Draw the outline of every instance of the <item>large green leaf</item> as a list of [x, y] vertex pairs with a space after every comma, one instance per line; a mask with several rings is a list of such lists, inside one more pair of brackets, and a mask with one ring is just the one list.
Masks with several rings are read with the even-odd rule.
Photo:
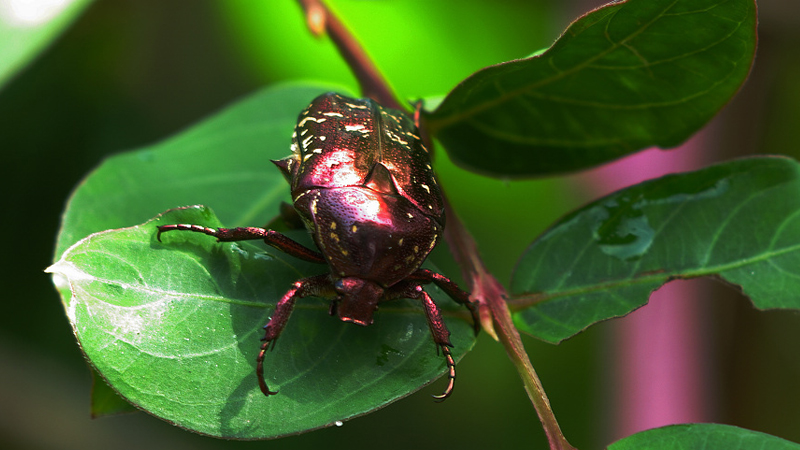
[[50, 43], [90, 4], [92, 0], [74, 0], [52, 1], [30, 0], [12, 0], [0, 2], [0, 88], [29, 61], [39, 54]]
[[[254, 244], [219, 244], [207, 236], [185, 233], [164, 234], [164, 244], [154, 240], [155, 223], [189, 222], [214, 226], [262, 226], [278, 212], [280, 202], [289, 199], [287, 182], [269, 160], [286, 156], [297, 115], [323, 88], [296, 86], [268, 89], [242, 101], [185, 132], [152, 147], [111, 157], [83, 181], [69, 201], [58, 240], [56, 263], [50, 268], [81, 347], [101, 375], [127, 400], [147, 412], [200, 433], [231, 438], [268, 438], [325, 426], [374, 409], [414, 391], [442, 374], [445, 361], [436, 353], [422, 309], [412, 301], [392, 302], [381, 308], [374, 325], [364, 328], [329, 318], [327, 302], [314, 299], [300, 301], [275, 349], [266, 359], [267, 380], [281, 393], [266, 399], [257, 387], [254, 366], [262, 330], [276, 301], [296, 279], [328, 270], [323, 266], [304, 263]], [[463, 355], [474, 342], [470, 324], [446, 314], [457, 356]], [[220, 220], [204, 207], [172, 211], [140, 226], [122, 228], [146, 221], [164, 209], [203, 202], [218, 211]], [[428, 290], [446, 310], [454, 305], [433, 286]], [[312, 246], [306, 232], [292, 236]]]
[[[266, 251], [251, 244], [219, 244], [212, 238], [192, 233], [173, 233], [162, 235], [163, 243], [156, 240], [156, 225], [172, 223], [192, 223], [215, 227], [222, 225], [207, 208], [194, 207], [170, 211], [139, 226], [95, 233], [69, 249], [50, 269], [58, 283], [67, 284], [71, 293], [64, 306], [84, 353], [108, 383], [135, 406], [185, 428], [208, 435], [244, 439], [269, 438], [327, 426], [377, 408], [419, 389], [443, 373], [446, 362], [436, 351], [421, 304], [407, 299], [383, 305], [370, 328], [343, 323], [328, 315], [328, 302], [314, 298], [300, 300], [274, 350], [267, 355], [265, 372], [269, 386], [280, 393], [267, 399], [259, 390], [254, 365], [264, 326], [276, 302], [297, 278], [325, 272], [326, 266], [301, 262], [275, 250]], [[449, 319], [456, 355], [463, 355], [475, 341], [469, 322]], [[427, 289], [446, 311], [457, 306], [433, 286]], [[297, 238], [309, 237], [302, 230]]]
[[781, 450], [800, 450], [800, 444], [795, 443], [762, 433], [726, 425], [716, 424], [687, 424], [676, 425], [644, 431], [625, 438], [609, 446], [607, 450], [688, 450], [692, 449], [713, 450], [749, 450], [758, 449]]
[[608, 161], [650, 146], [671, 147], [678, 145], [710, 120], [734, 95], [746, 78], [753, 60], [756, 42], [756, 8], [753, 0], [628, 0], [609, 4], [584, 16], [572, 24], [551, 48], [537, 56], [501, 64], [479, 71], [456, 87], [427, 119], [432, 132], [445, 146], [455, 162], [468, 169], [495, 176], [529, 176], [576, 170]]
[[650, 293], [671, 279], [713, 276], [739, 286], [758, 308], [800, 308], [800, 167], [796, 161], [781, 157], [760, 157], [733, 161], [690, 173], [671, 175], [621, 190], [597, 201], [565, 217], [534, 242], [521, 258], [512, 279], [510, 304], [516, 312], [515, 321], [521, 330], [551, 342], [558, 342], [599, 321], [623, 315], [646, 303]]
[[174, 207], [201, 204], [211, 207], [225, 224], [232, 226], [262, 226], [277, 213], [280, 201], [289, 199], [287, 183], [269, 160], [287, 156], [290, 152], [290, 137], [300, 111], [316, 96], [326, 91], [323, 87], [301, 86], [285, 86], [264, 90], [241, 101], [176, 136], [138, 151], [119, 154], [106, 160], [80, 184], [69, 200], [64, 216], [56, 247], [56, 258], [72, 244], [92, 233], [108, 229], [124, 227], [144, 222], [158, 213]]

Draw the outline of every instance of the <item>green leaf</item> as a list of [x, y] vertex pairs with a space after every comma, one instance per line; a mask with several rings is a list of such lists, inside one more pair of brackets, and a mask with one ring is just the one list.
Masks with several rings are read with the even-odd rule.
[[781, 450], [800, 450], [800, 444], [795, 443], [766, 434], [721, 424], [686, 424], [684, 425], [675, 425], [649, 430], [632, 435], [610, 445], [607, 450], [687, 450], [691, 449], [716, 450], [747, 450], [758, 449]]
[[[258, 388], [254, 368], [263, 330], [276, 302], [296, 279], [328, 270], [322, 265], [303, 263], [261, 244], [217, 244], [213, 238], [192, 233], [169, 233], [160, 244], [154, 237], [156, 223], [195, 223], [210, 226], [262, 226], [278, 213], [280, 201], [289, 200], [287, 182], [269, 161], [289, 154], [290, 136], [300, 110], [326, 89], [300, 85], [271, 88], [248, 98], [179, 135], [151, 147], [111, 157], [81, 183], [67, 205], [57, 245], [58, 261], [50, 269], [81, 347], [101, 376], [122, 396], [137, 407], [170, 422], [203, 434], [236, 439], [270, 438], [326, 426], [374, 410], [420, 388], [443, 373], [445, 360], [438, 355], [420, 305], [410, 300], [391, 302], [380, 308], [373, 326], [360, 327], [328, 317], [328, 302], [310, 298], [299, 301], [286, 329], [265, 362], [268, 383], [281, 393], [266, 399]], [[457, 358], [469, 350], [474, 340], [469, 322], [452, 319], [452, 311], [464, 312], [433, 286], [426, 289], [440, 305], [451, 332]], [[203, 202], [214, 207], [220, 218], [201, 207], [175, 210], [137, 227], [163, 209]], [[313, 246], [304, 230], [291, 237]]]
[[0, 3], [0, 88], [6, 83], [31, 60], [39, 54], [90, 4], [92, 0], [66, 0], [60, 1], [12, 0]]
[[650, 146], [673, 147], [678, 145], [710, 120], [733, 96], [744, 82], [752, 64], [756, 42], [756, 8], [753, 0], [628, 0], [607, 5], [584, 16], [572, 24], [548, 51], [538, 56], [496, 65], [477, 72], [456, 87], [427, 119], [431, 131], [444, 145], [455, 162], [470, 170], [499, 177], [541, 175], [580, 169], [612, 160]]
[[179, 206], [203, 204], [213, 208], [223, 222], [231, 226], [261, 226], [277, 215], [280, 201], [289, 200], [288, 185], [279, 172], [269, 161], [287, 156], [290, 152], [291, 135], [299, 113], [313, 98], [331, 88], [311, 86], [291, 85], [267, 89], [246, 98], [176, 136], [137, 151], [119, 154], [107, 159], [80, 184], [69, 200], [64, 216], [56, 247], [56, 255], [60, 255], [68, 247], [92, 233], [108, 229], [124, 227], [144, 222], [158, 213]]
[[521, 330], [551, 342], [558, 342], [599, 321], [624, 315], [647, 302], [649, 294], [671, 279], [711, 276], [739, 286], [759, 309], [800, 307], [800, 167], [796, 161], [781, 157], [761, 157], [728, 162], [690, 173], [671, 175], [620, 190], [565, 217], [536, 240], [521, 257], [511, 282], [511, 308], [516, 311], [515, 322]]
[[[365, 327], [344, 323], [328, 315], [328, 302], [312, 298], [300, 300], [273, 351], [266, 354], [265, 375], [269, 386], [280, 394], [267, 398], [260, 391], [255, 373], [255, 361], [263, 331], [276, 302], [296, 279], [328, 271], [326, 266], [302, 262], [280, 252], [242, 243], [221, 244], [205, 235], [172, 232], [156, 239], [156, 225], [175, 223], [191, 223], [214, 227], [222, 226], [210, 210], [199, 206], [172, 210], [139, 226], [95, 233], [70, 248], [50, 269], [59, 284], [67, 284], [72, 295], [66, 299], [66, 312], [86, 356], [106, 381], [135, 406], [177, 425], [206, 435], [242, 439], [270, 438], [328, 426], [375, 409], [415, 391], [443, 374], [446, 360], [437, 354], [421, 304], [409, 299], [383, 305], [373, 325]], [[463, 355], [475, 342], [470, 324], [465, 321], [448, 319], [457, 356]], [[442, 293], [433, 287], [426, 288], [446, 311], [458, 307]], [[302, 230], [297, 237], [309, 239]]]

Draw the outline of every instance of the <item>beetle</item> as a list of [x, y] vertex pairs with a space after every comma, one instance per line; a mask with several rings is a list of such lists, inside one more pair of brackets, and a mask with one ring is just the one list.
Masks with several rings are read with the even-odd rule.
[[420, 136], [417, 122], [400, 111], [383, 107], [373, 100], [348, 98], [335, 93], [327, 93], [316, 98], [299, 115], [292, 139], [290, 156], [273, 162], [290, 183], [293, 205], [320, 251], [310, 249], [276, 231], [257, 227], [211, 228], [189, 224], [158, 225], [158, 241], [163, 233], [176, 230], [197, 232], [216, 237], [218, 241], [263, 240], [269, 245], [300, 259], [328, 265], [330, 272], [297, 280], [277, 303], [274, 313], [266, 325], [256, 369], [260, 389], [267, 396], [277, 394], [268, 388], [262, 371], [265, 352], [272, 347], [286, 325], [297, 299], [314, 296], [332, 299], [329, 312], [343, 321], [365, 326], [370, 325], [380, 302], [407, 297], [421, 301], [434, 340], [446, 360], [449, 381], [444, 393], [433, 397], [440, 402], [452, 393], [455, 381], [455, 363], [450, 351], [450, 335], [436, 304], [422, 286], [433, 282], [456, 301], [470, 309], [477, 334], [479, 319], [469, 295], [444, 275], [420, 267], [441, 236], [445, 224], [444, 201], [432, 169], [430, 155]]

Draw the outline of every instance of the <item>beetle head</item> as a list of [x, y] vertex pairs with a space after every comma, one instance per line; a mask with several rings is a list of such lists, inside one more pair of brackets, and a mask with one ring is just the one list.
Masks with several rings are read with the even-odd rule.
[[338, 316], [342, 321], [355, 323], [363, 326], [370, 325], [373, 321], [373, 315], [380, 299], [383, 295], [384, 289], [376, 283], [356, 277], [347, 277], [336, 281], [334, 286], [336, 291], [339, 295], [339, 301], [336, 309]]

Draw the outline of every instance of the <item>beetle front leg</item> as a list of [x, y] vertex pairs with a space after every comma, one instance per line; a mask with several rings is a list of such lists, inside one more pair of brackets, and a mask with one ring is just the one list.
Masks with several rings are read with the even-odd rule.
[[161, 242], [161, 233], [175, 230], [196, 232], [215, 237], [221, 242], [228, 242], [248, 240], [262, 240], [269, 245], [294, 257], [307, 261], [317, 263], [325, 263], [325, 260], [321, 253], [312, 250], [295, 241], [279, 232], [271, 230], [255, 227], [217, 228], [218, 229], [192, 224], [173, 224], [157, 226], [158, 230], [157, 239]]
[[294, 282], [292, 286], [277, 303], [275, 310], [268, 323], [264, 326], [265, 332], [257, 359], [256, 373], [261, 391], [267, 396], [277, 394], [277, 391], [270, 391], [264, 378], [263, 365], [265, 354], [270, 345], [274, 348], [275, 342], [282, 332], [292, 312], [296, 299], [314, 295], [329, 296], [333, 294], [333, 289], [328, 275], [318, 275]]

